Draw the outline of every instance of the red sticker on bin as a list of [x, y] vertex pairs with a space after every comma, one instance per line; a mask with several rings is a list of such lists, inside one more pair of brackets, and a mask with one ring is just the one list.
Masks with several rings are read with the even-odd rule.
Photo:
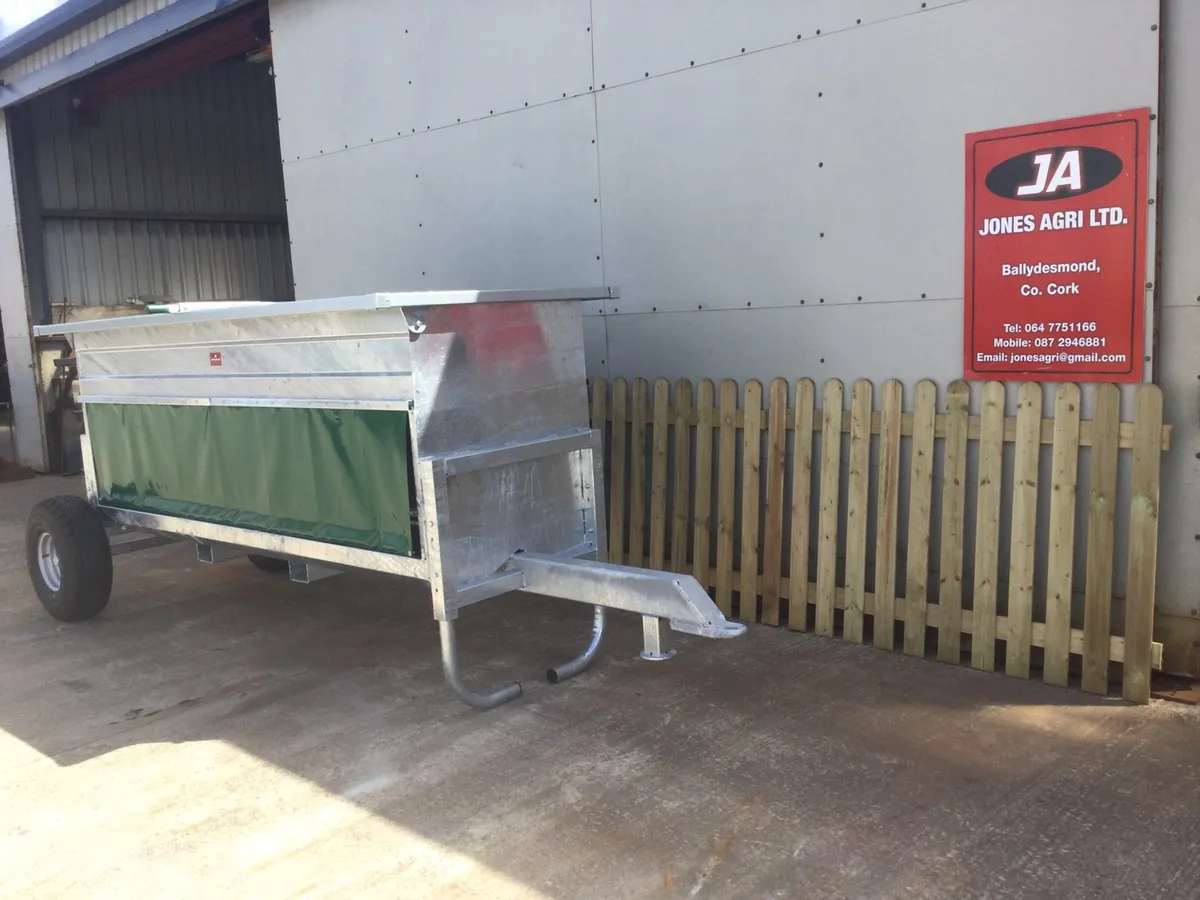
[[223, 364], [223, 360], [222, 353], [218, 351], [210, 352], [209, 357], [209, 364], [213, 367], [221, 367]]

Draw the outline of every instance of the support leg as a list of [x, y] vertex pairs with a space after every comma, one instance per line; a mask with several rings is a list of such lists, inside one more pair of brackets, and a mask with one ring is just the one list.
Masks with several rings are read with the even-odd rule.
[[579, 674], [588, 667], [596, 655], [602, 639], [605, 623], [605, 607], [597, 605], [594, 609], [594, 616], [590, 642], [582, 654], [569, 662], [547, 670], [547, 678], [550, 683], [555, 684]]
[[640, 655], [643, 660], [660, 661], [672, 658], [676, 651], [669, 647], [670, 640], [668, 634], [669, 620], [653, 616], [642, 616], [644, 648]]
[[517, 682], [508, 683], [488, 693], [476, 693], [465, 687], [461, 681], [458, 669], [457, 650], [455, 626], [453, 621], [439, 621], [443, 668], [446, 681], [451, 688], [462, 701], [475, 708], [485, 710], [497, 707], [518, 697], [522, 692], [521, 685]]

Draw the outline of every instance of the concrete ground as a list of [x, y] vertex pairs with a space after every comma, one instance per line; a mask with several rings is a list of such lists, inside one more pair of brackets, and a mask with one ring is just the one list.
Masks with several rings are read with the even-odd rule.
[[435, 625], [422, 587], [353, 574], [301, 588], [240, 561], [202, 568], [182, 544], [117, 559], [113, 601], [103, 617], [81, 626], [58, 625], [41, 612], [24, 572], [23, 533], [26, 511], [41, 496], [78, 489], [77, 482], [45, 478], [0, 486], [0, 896], [23, 897], [672, 898], [1192, 898], [1200, 896], [1200, 715], [1190, 706], [1158, 703], [1146, 708], [760, 626], [737, 642], [680, 641], [680, 656], [664, 665], [637, 661], [637, 621], [619, 619], [592, 671], [556, 687], [539, 674], [583, 644], [589, 610], [529, 597], [485, 604], [464, 616], [460, 629], [464, 664], [476, 685], [515, 674], [527, 685], [527, 696], [497, 711], [478, 713], [455, 701], [442, 684]]

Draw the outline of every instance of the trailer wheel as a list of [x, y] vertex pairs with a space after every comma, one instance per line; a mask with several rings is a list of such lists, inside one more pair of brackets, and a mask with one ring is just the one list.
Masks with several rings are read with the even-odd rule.
[[252, 564], [262, 571], [274, 574], [286, 573], [289, 569], [289, 562], [285, 559], [255, 554], [249, 554], [247, 557]]
[[57, 496], [42, 501], [35, 506], [29, 518], [26, 535], [27, 565], [38, 598], [52, 617], [63, 622], [78, 622], [93, 618], [106, 607], [111, 593], [113, 569], [109, 540], [99, 513], [84, 499], [73, 496]]

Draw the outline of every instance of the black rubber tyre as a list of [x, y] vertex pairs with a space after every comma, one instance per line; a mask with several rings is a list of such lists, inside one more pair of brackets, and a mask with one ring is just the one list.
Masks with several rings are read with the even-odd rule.
[[289, 569], [289, 564], [287, 560], [274, 557], [266, 556], [255, 554], [249, 554], [247, 557], [250, 562], [262, 571], [275, 574], [286, 573]]
[[109, 540], [99, 513], [83, 499], [75, 496], [59, 496], [40, 501], [30, 514], [26, 535], [27, 566], [39, 600], [53, 618], [65, 622], [81, 622], [95, 617], [106, 607], [111, 594], [113, 570]]

